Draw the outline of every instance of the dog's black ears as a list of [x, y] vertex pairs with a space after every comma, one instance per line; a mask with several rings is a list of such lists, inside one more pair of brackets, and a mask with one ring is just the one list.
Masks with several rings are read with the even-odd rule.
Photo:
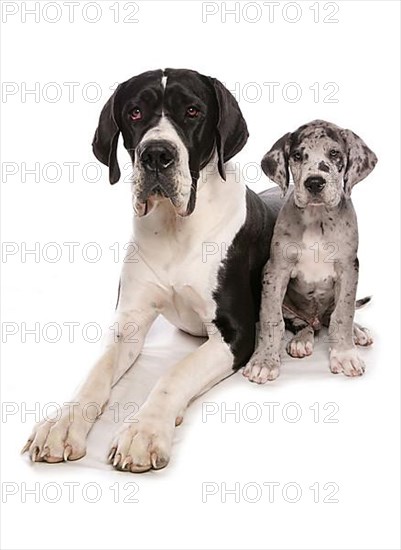
[[289, 169], [288, 165], [290, 145], [291, 133], [287, 133], [280, 138], [265, 155], [262, 160], [261, 165], [262, 169], [266, 176], [280, 186], [282, 190], [282, 197], [286, 194], [289, 184]]
[[378, 160], [375, 154], [364, 142], [359, 136], [350, 130], [346, 129], [340, 131], [345, 142], [347, 151], [347, 164], [344, 176], [344, 191], [346, 196], [350, 197], [353, 186], [360, 181], [367, 177], [374, 168]]
[[218, 116], [216, 136], [216, 142], [218, 157], [218, 169], [221, 177], [225, 180], [226, 176], [224, 164], [237, 154], [245, 145], [249, 136], [247, 126], [237, 101], [228, 89], [218, 80], [214, 78], [209, 78], [214, 90], [218, 108]]
[[121, 86], [118, 86], [103, 108], [100, 115], [98, 126], [96, 130], [92, 144], [93, 152], [96, 158], [102, 163], [109, 167], [109, 180], [111, 184], [115, 184], [120, 178], [120, 171], [117, 158], [117, 148], [120, 129], [116, 121], [114, 108], [116, 96]]

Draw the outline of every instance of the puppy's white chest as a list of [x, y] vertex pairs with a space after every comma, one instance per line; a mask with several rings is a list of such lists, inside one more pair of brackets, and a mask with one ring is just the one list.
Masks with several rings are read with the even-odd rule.
[[297, 248], [298, 260], [296, 265], [291, 274], [292, 279], [301, 275], [306, 283], [316, 283], [335, 277], [334, 265], [336, 245], [323, 239], [322, 235], [316, 232], [306, 230], [300, 243]]

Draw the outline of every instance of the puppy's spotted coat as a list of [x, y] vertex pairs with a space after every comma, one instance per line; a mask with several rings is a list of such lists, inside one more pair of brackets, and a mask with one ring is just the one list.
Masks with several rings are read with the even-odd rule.
[[285, 326], [284, 317], [290, 329], [297, 333], [286, 349], [294, 358], [312, 354], [314, 334], [323, 325], [329, 327], [329, 337], [332, 344], [330, 354], [330, 368], [333, 373], [343, 373], [348, 376], [363, 375], [364, 365], [353, 344], [368, 345], [372, 342], [368, 331], [353, 323], [359, 266], [357, 257], [358, 233], [356, 216], [350, 197], [352, 187], [372, 171], [377, 161], [376, 156], [356, 134], [324, 121], [316, 120], [299, 128], [296, 132], [284, 135], [263, 158], [262, 167], [267, 176], [277, 183], [285, 195], [289, 186], [289, 171], [293, 174], [294, 184], [278, 217], [272, 241], [270, 258], [264, 270], [259, 340], [256, 351], [244, 370], [244, 375], [251, 381], [261, 383], [277, 378], [281, 369], [280, 348]]

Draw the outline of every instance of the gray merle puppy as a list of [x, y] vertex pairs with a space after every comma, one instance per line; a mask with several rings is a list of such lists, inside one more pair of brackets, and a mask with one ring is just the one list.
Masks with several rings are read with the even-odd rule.
[[376, 165], [377, 157], [354, 132], [321, 120], [317, 120], [302, 126], [293, 133], [286, 133], [262, 159], [262, 169], [267, 176], [280, 186], [284, 195], [288, 191], [290, 170], [295, 180], [277, 220], [272, 241], [270, 258], [264, 269], [259, 339], [256, 350], [244, 370], [244, 375], [252, 382], [263, 383], [278, 377], [280, 370], [280, 348], [286, 325], [295, 335], [286, 348], [292, 357], [304, 357], [313, 353], [314, 333], [324, 326], [329, 326], [330, 356], [330, 369], [332, 373], [343, 373], [348, 376], [362, 376], [365, 367], [354, 345], [369, 345], [373, 342], [368, 331], [354, 323], [354, 310], [370, 300], [366, 299], [355, 302], [358, 278], [358, 232], [356, 215], [350, 197], [353, 186], [367, 176]]

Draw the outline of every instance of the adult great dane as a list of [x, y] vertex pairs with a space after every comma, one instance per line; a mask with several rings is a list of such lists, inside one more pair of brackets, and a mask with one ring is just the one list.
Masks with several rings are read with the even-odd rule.
[[[87, 435], [109, 398], [112, 387], [134, 363], [141, 351], [147, 332], [160, 313], [177, 327], [193, 335], [207, 336], [207, 340], [195, 351], [176, 364], [158, 381], [132, 423], [127, 423], [117, 434], [112, 444], [109, 459], [117, 469], [136, 472], [163, 468], [168, 464], [175, 426], [181, 423], [186, 407], [193, 399], [246, 364], [254, 351], [256, 322], [259, 314], [262, 270], [268, 258], [274, 223], [281, 205], [278, 192], [267, 192], [262, 198], [248, 189], [235, 173], [226, 170], [225, 163], [243, 148], [248, 138], [247, 127], [236, 100], [221, 82], [193, 71], [168, 69], [146, 72], [120, 84], [102, 110], [93, 143], [94, 156], [109, 167], [110, 183], [115, 184], [121, 176], [117, 160], [117, 145], [120, 133], [133, 164], [132, 192], [134, 215], [134, 240], [138, 251], [138, 263], [125, 262], [122, 271], [116, 315], [118, 335], [109, 341], [75, 398], [74, 415], [67, 407], [56, 420], [40, 422], [24, 447], [33, 461], [57, 462], [79, 459], [85, 455]], [[208, 242], [219, 252], [208, 256], [203, 253]], [[136, 329], [134, 341], [130, 336], [134, 325]]]

